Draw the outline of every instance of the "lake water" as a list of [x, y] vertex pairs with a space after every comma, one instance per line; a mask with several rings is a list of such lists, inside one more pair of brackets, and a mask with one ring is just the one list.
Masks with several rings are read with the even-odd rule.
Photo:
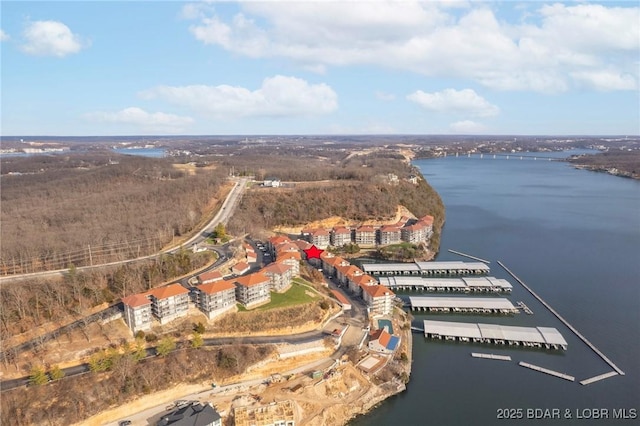
[[114, 148], [113, 151], [121, 154], [128, 155], [141, 156], [155, 158], [160, 158], [165, 157], [166, 153], [165, 149], [161, 148]]
[[[412, 375], [407, 391], [386, 401], [369, 414], [352, 421], [351, 425], [432, 425], [563, 424], [640, 424], [640, 419], [614, 420], [623, 408], [629, 418], [640, 412], [640, 182], [600, 173], [578, 170], [563, 162], [491, 158], [484, 157], [419, 160], [414, 163], [443, 198], [447, 216], [438, 260], [469, 260], [447, 252], [452, 249], [491, 260], [491, 275], [507, 279], [514, 285], [511, 302], [524, 301], [535, 315], [493, 316], [415, 314], [414, 325], [421, 327], [424, 319], [493, 323], [508, 325], [556, 327], [570, 344], [566, 352], [517, 349], [427, 340], [420, 334], [414, 334]], [[583, 386], [579, 384], [580, 380], [611, 371], [610, 367], [495, 263], [501, 261], [627, 374]], [[520, 367], [520, 360], [575, 376], [575, 383]], [[471, 358], [471, 351], [510, 355], [512, 362]], [[559, 409], [560, 419], [536, 419], [536, 412], [526, 409]], [[502, 409], [523, 409], [520, 421], [499, 419], [498, 415]], [[591, 419], [595, 409], [606, 409], [607, 419]]]

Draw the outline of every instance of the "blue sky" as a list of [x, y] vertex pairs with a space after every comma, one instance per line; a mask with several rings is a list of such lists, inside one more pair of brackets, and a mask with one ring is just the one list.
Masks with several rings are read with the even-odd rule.
[[283, 134], [564, 134], [634, 135], [640, 134], [640, 12], [637, 2], [554, 2], [382, 1], [301, 1], [222, 2], [120, 1], [1, 1], [1, 135], [8, 135]]

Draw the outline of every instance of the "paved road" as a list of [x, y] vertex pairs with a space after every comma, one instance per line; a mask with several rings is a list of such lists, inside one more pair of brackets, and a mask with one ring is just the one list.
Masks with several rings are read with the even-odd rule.
[[[280, 343], [299, 344], [323, 339], [326, 336], [320, 331], [312, 331], [293, 335], [279, 336], [253, 336], [233, 338], [208, 338], [204, 339], [204, 346], [219, 346], [233, 344], [276, 344]], [[5, 391], [18, 387], [28, 385], [29, 377], [22, 377], [22, 378], [7, 380], [0, 382], [0, 390]], [[90, 370], [88, 364], [83, 364], [63, 369], [65, 374], [65, 378], [86, 373]], [[155, 356], [155, 348], [147, 348], [147, 357]]]
[[[241, 198], [246, 186], [248, 179], [242, 178], [235, 181], [234, 186], [223, 203], [222, 207], [216, 214], [213, 219], [209, 222], [191, 238], [177, 247], [170, 248], [154, 254], [137, 258], [97, 265], [78, 267], [76, 271], [82, 271], [109, 266], [113, 266], [135, 262], [153, 258], [161, 254], [170, 253], [177, 251], [182, 247], [189, 247], [205, 240], [219, 223], [227, 223]], [[32, 278], [39, 277], [61, 276], [67, 273], [68, 269], [61, 269], [59, 270], [4, 276], [0, 277], [0, 284]]]

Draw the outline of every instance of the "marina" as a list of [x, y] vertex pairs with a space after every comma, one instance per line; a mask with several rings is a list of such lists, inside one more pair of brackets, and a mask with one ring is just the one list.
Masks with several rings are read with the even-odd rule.
[[427, 278], [412, 276], [396, 276], [392, 277], [379, 277], [378, 280], [381, 284], [393, 290], [408, 290], [438, 292], [456, 292], [469, 293], [474, 292], [497, 293], [501, 292], [510, 293], [513, 287], [507, 280], [493, 277], [472, 277], [450, 278]]
[[427, 262], [389, 263], [379, 263], [381, 264], [368, 263], [362, 264], [362, 268], [365, 273], [378, 276], [385, 275], [385, 276], [410, 275], [428, 276], [443, 275], [481, 275], [490, 273], [490, 267], [484, 263], [480, 262], [439, 261], [431, 261]]
[[580, 339], [588, 346], [620, 375], [626, 374], [620, 369], [600, 351], [587, 339], [572, 326], [549, 305], [512, 272], [502, 263], [500, 261], [496, 262], [529, 292], [533, 296], [542, 304]]
[[558, 349], [566, 350], [568, 345], [564, 338], [557, 329], [546, 327], [525, 327], [507, 326], [492, 324], [453, 322], [424, 320], [424, 335], [428, 338], [442, 340], [481, 343], [487, 343], [499, 345], [522, 346], [535, 348]]
[[475, 358], [489, 359], [496, 360], [511, 361], [512, 359], [510, 356], [506, 355], [498, 355], [494, 354], [478, 353], [474, 352], [470, 355]]
[[425, 296], [410, 296], [408, 300], [410, 308], [417, 311], [465, 313], [496, 314], [514, 314], [519, 313], [519, 309], [512, 304], [507, 298], [486, 297], [482, 298], [474, 297], [451, 297], [439, 296], [433, 297]]
[[557, 377], [570, 381], [575, 381], [575, 377], [562, 373], [552, 370], [541, 367], [521, 361], [519, 365], [530, 369]]
[[602, 374], [580, 381], [581, 386], [582, 385], [586, 385], [602, 380], [619, 375], [616, 371], [612, 371], [607, 373]]

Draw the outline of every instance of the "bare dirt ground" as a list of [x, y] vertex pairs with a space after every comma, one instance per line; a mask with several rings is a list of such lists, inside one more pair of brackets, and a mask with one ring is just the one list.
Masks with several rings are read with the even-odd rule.
[[356, 226], [365, 225], [380, 226], [390, 224], [394, 224], [398, 222], [402, 216], [415, 217], [407, 208], [401, 205], [398, 205], [394, 216], [382, 221], [371, 220], [362, 222], [355, 222], [349, 221], [339, 216], [334, 216], [321, 220], [308, 223], [300, 226], [290, 227], [278, 227], [274, 228], [274, 232], [278, 232], [290, 234], [299, 234], [304, 228], [313, 229], [320, 228], [327, 229], [339, 226]]

